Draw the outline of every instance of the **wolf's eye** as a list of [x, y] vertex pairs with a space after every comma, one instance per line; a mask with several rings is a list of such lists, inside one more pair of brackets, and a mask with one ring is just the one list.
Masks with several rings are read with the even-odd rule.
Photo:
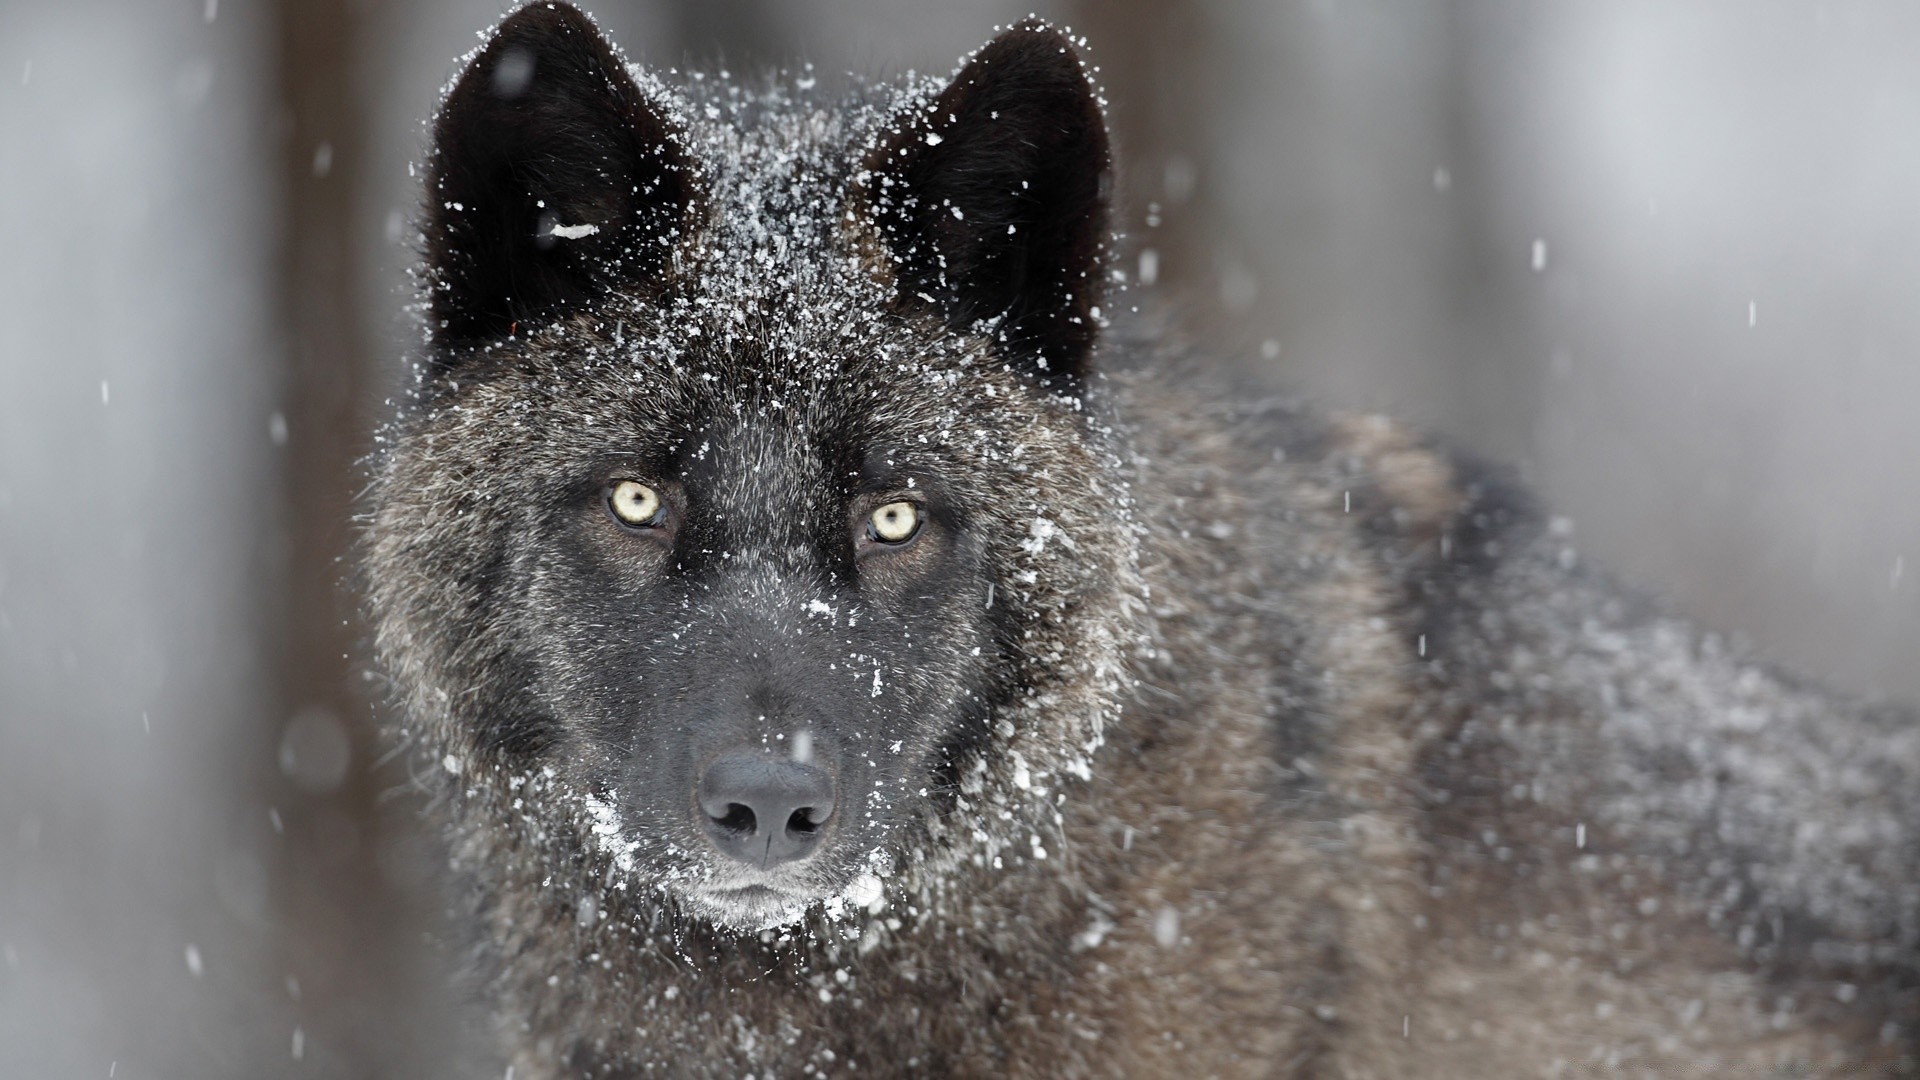
[[623, 524], [634, 527], [647, 527], [659, 524], [662, 510], [662, 503], [658, 494], [645, 484], [630, 480], [623, 480], [612, 484], [607, 495], [607, 506], [612, 515]]
[[867, 532], [870, 538], [883, 543], [898, 544], [912, 538], [918, 530], [920, 523], [920, 514], [917, 506], [911, 502], [901, 501], [886, 504], [875, 510], [868, 519]]

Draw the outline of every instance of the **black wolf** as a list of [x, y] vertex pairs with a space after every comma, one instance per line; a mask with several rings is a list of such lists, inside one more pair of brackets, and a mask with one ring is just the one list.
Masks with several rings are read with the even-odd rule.
[[1236, 395], [1180, 350], [1111, 324], [1108, 143], [1097, 96], [1069, 36], [1029, 20], [983, 46], [948, 82], [871, 87], [830, 102], [792, 78], [752, 84], [697, 74], [671, 85], [629, 66], [578, 11], [542, 1], [513, 13], [473, 57], [436, 118], [425, 223], [430, 340], [416, 394], [383, 438], [364, 559], [379, 653], [425, 761], [512, 1076], [1530, 1076], [1591, 1067], [1809, 1072], [1914, 1068], [1920, 901], [1920, 727], [1911, 711], [1848, 701], [1780, 674], [1608, 584], [1509, 483], [1390, 424]]

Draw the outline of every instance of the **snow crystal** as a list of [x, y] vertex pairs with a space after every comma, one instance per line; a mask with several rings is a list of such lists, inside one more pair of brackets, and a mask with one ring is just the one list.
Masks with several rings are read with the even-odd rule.
[[1102, 944], [1110, 932], [1115, 928], [1116, 924], [1102, 912], [1094, 912], [1087, 928], [1075, 937], [1074, 943], [1077, 948], [1083, 950], [1096, 948]]
[[874, 874], [866, 873], [856, 877], [844, 894], [848, 902], [856, 908], [877, 910], [876, 906], [883, 898], [883, 886], [881, 880]]
[[1139, 283], [1144, 286], [1151, 286], [1157, 282], [1159, 266], [1159, 254], [1154, 248], [1145, 248], [1139, 253], [1137, 273]]
[[1035, 516], [1029, 528], [1029, 538], [1021, 543], [1020, 547], [1031, 556], [1039, 556], [1050, 540], [1060, 535], [1060, 531], [1053, 521], [1043, 516]]
[[635, 866], [634, 855], [639, 843], [624, 838], [623, 827], [617, 810], [613, 804], [589, 794], [583, 801], [591, 820], [590, 827], [602, 851], [611, 856], [617, 869], [623, 873], [632, 873]]
[[1156, 943], [1164, 948], [1169, 948], [1178, 943], [1180, 936], [1180, 915], [1177, 909], [1169, 905], [1160, 907], [1155, 914], [1153, 925], [1153, 932]]
[[588, 224], [568, 225], [554, 224], [549, 231], [551, 236], [562, 239], [580, 239], [597, 234], [601, 230], [597, 224]]
[[496, 64], [492, 75], [491, 88], [498, 97], [509, 100], [519, 97], [527, 88], [534, 74], [535, 58], [530, 50], [520, 47], [503, 50]]

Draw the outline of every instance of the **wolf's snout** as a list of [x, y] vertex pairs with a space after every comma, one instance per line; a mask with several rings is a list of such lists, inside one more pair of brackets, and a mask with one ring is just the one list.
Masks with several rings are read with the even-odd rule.
[[781, 760], [743, 754], [727, 754], [710, 764], [699, 782], [697, 797], [705, 832], [721, 852], [750, 865], [768, 867], [805, 858], [818, 847], [836, 805], [835, 783], [824, 770], [790, 760]]

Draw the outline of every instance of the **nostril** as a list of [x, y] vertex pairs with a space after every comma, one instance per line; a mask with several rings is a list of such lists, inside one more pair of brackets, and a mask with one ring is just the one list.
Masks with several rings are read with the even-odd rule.
[[791, 814], [785, 827], [789, 834], [796, 837], [809, 836], [818, 830], [824, 823], [829, 814], [812, 807], [800, 807]]
[[725, 814], [711, 819], [717, 826], [726, 832], [751, 836], [757, 825], [754, 811], [748, 806], [738, 803], [728, 803]]

